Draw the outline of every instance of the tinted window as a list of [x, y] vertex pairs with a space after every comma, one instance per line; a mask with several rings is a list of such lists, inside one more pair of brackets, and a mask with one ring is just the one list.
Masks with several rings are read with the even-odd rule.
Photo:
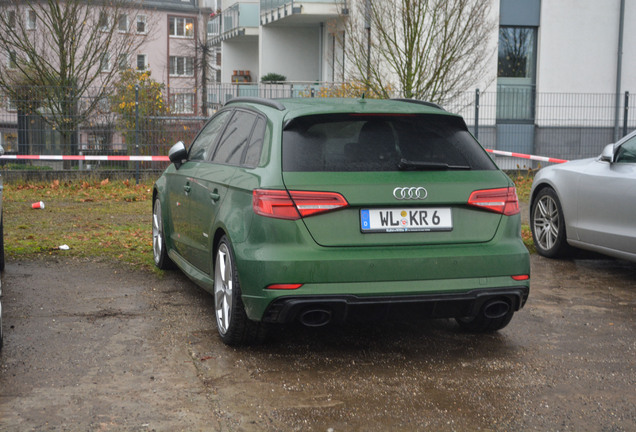
[[259, 117], [256, 122], [246, 153], [244, 161], [244, 165], [251, 167], [256, 167], [260, 160], [261, 153], [266, 127], [266, 123], [265, 118]]
[[300, 117], [289, 124], [283, 134], [283, 171], [396, 171], [404, 167], [404, 161], [410, 162], [411, 167], [431, 169], [449, 168], [484, 170], [496, 169], [494, 163], [468, 131], [462, 119], [457, 117], [441, 115], [402, 115], [394, 116], [340, 114]]
[[623, 144], [622, 144], [617, 153], [616, 158], [616, 163], [636, 163], [636, 137], [629, 140]]
[[253, 129], [254, 124], [256, 120], [256, 115], [248, 112], [237, 110], [229, 121], [227, 126], [220, 140], [212, 160], [218, 163], [236, 165], [240, 164], [243, 153], [246, 148]]
[[225, 111], [220, 113], [211, 119], [200, 133], [192, 144], [189, 151], [189, 160], [207, 160], [211, 153], [214, 145], [228, 117], [228, 114], [232, 111]]

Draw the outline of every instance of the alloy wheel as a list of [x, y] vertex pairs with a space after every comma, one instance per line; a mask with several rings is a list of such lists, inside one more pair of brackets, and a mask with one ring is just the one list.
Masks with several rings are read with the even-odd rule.
[[226, 243], [221, 242], [216, 255], [214, 289], [215, 310], [218, 328], [221, 334], [225, 334], [229, 329], [232, 316], [233, 306], [233, 266], [231, 253]]
[[534, 211], [534, 229], [536, 240], [541, 248], [545, 250], [549, 250], [553, 248], [557, 240], [559, 233], [561, 219], [557, 205], [554, 199], [548, 195], [544, 195], [536, 203]]
[[152, 227], [153, 243], [153, 256], [156, 265], [160, 262], [163, 250], [163, 226], [161, 212], [161, 204], [159, 199], [156, 199], [154, 206]]

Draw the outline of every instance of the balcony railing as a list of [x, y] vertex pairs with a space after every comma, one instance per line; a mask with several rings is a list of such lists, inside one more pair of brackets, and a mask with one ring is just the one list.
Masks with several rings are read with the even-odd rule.
[[215, 17], [208, 24], [208, 38], [213, 43], [217, 43], [230, 37], [235, 37], [245, 33], [243, 29], [250, 28], [258, 28], [259, 24], [259, 3], [244, 3], [240, 2], [234, 4]]
[[343, 0], [261, 0], [260, 4], [261, 12], [265, 12], [269, 10], [274, 9], [288, 5], [294, 5], [294, 3], [300, 4], [302, 3], [311, 4], [309, 3], [328, 4], [342, 4], [347, 2]]

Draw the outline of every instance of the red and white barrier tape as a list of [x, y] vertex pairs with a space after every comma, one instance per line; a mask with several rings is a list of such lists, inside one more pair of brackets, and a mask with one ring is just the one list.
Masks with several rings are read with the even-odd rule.
[[2, 155], [0, 159], [25, 160], [64, 160], [87, 161], [169, 161], [169, 156], [100, 156], [78, 155]]
[[568, 160], [553, 158], [546, 157], [533, 155], [524, 154], [512, 152], [503, 151], [490, 149], [486, 149], [486, 151], [492, 153], [496, 155], [512, 157], [527, 159], [546, 162], [557, 163], [563, 163], [568, 162]]
[[[169, 156], [100, 156], [78, 155], [2, 155], [0, 159], [21, 160], [56, 160], [93, 161], [141, 161], [145, 162], [156, 161], [160, 161], [164, 162], [169, 161]], [[568, 160], [532, 155], [489, 149], [485, 151], [501, 156], [513, 157], [554, 163], [563, 163], [568, 162]]]

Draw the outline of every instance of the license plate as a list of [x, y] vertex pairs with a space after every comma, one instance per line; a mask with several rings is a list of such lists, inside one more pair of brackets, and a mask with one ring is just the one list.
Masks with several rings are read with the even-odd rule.
[[361, 221], [361, 232], [366, 233], [381, 232], [385, 233], [414, 232], [451, 231], [453, 227], [452, 222], [451, 208], [403, 208], [401, 209], [362, 209], [360, 213]]

